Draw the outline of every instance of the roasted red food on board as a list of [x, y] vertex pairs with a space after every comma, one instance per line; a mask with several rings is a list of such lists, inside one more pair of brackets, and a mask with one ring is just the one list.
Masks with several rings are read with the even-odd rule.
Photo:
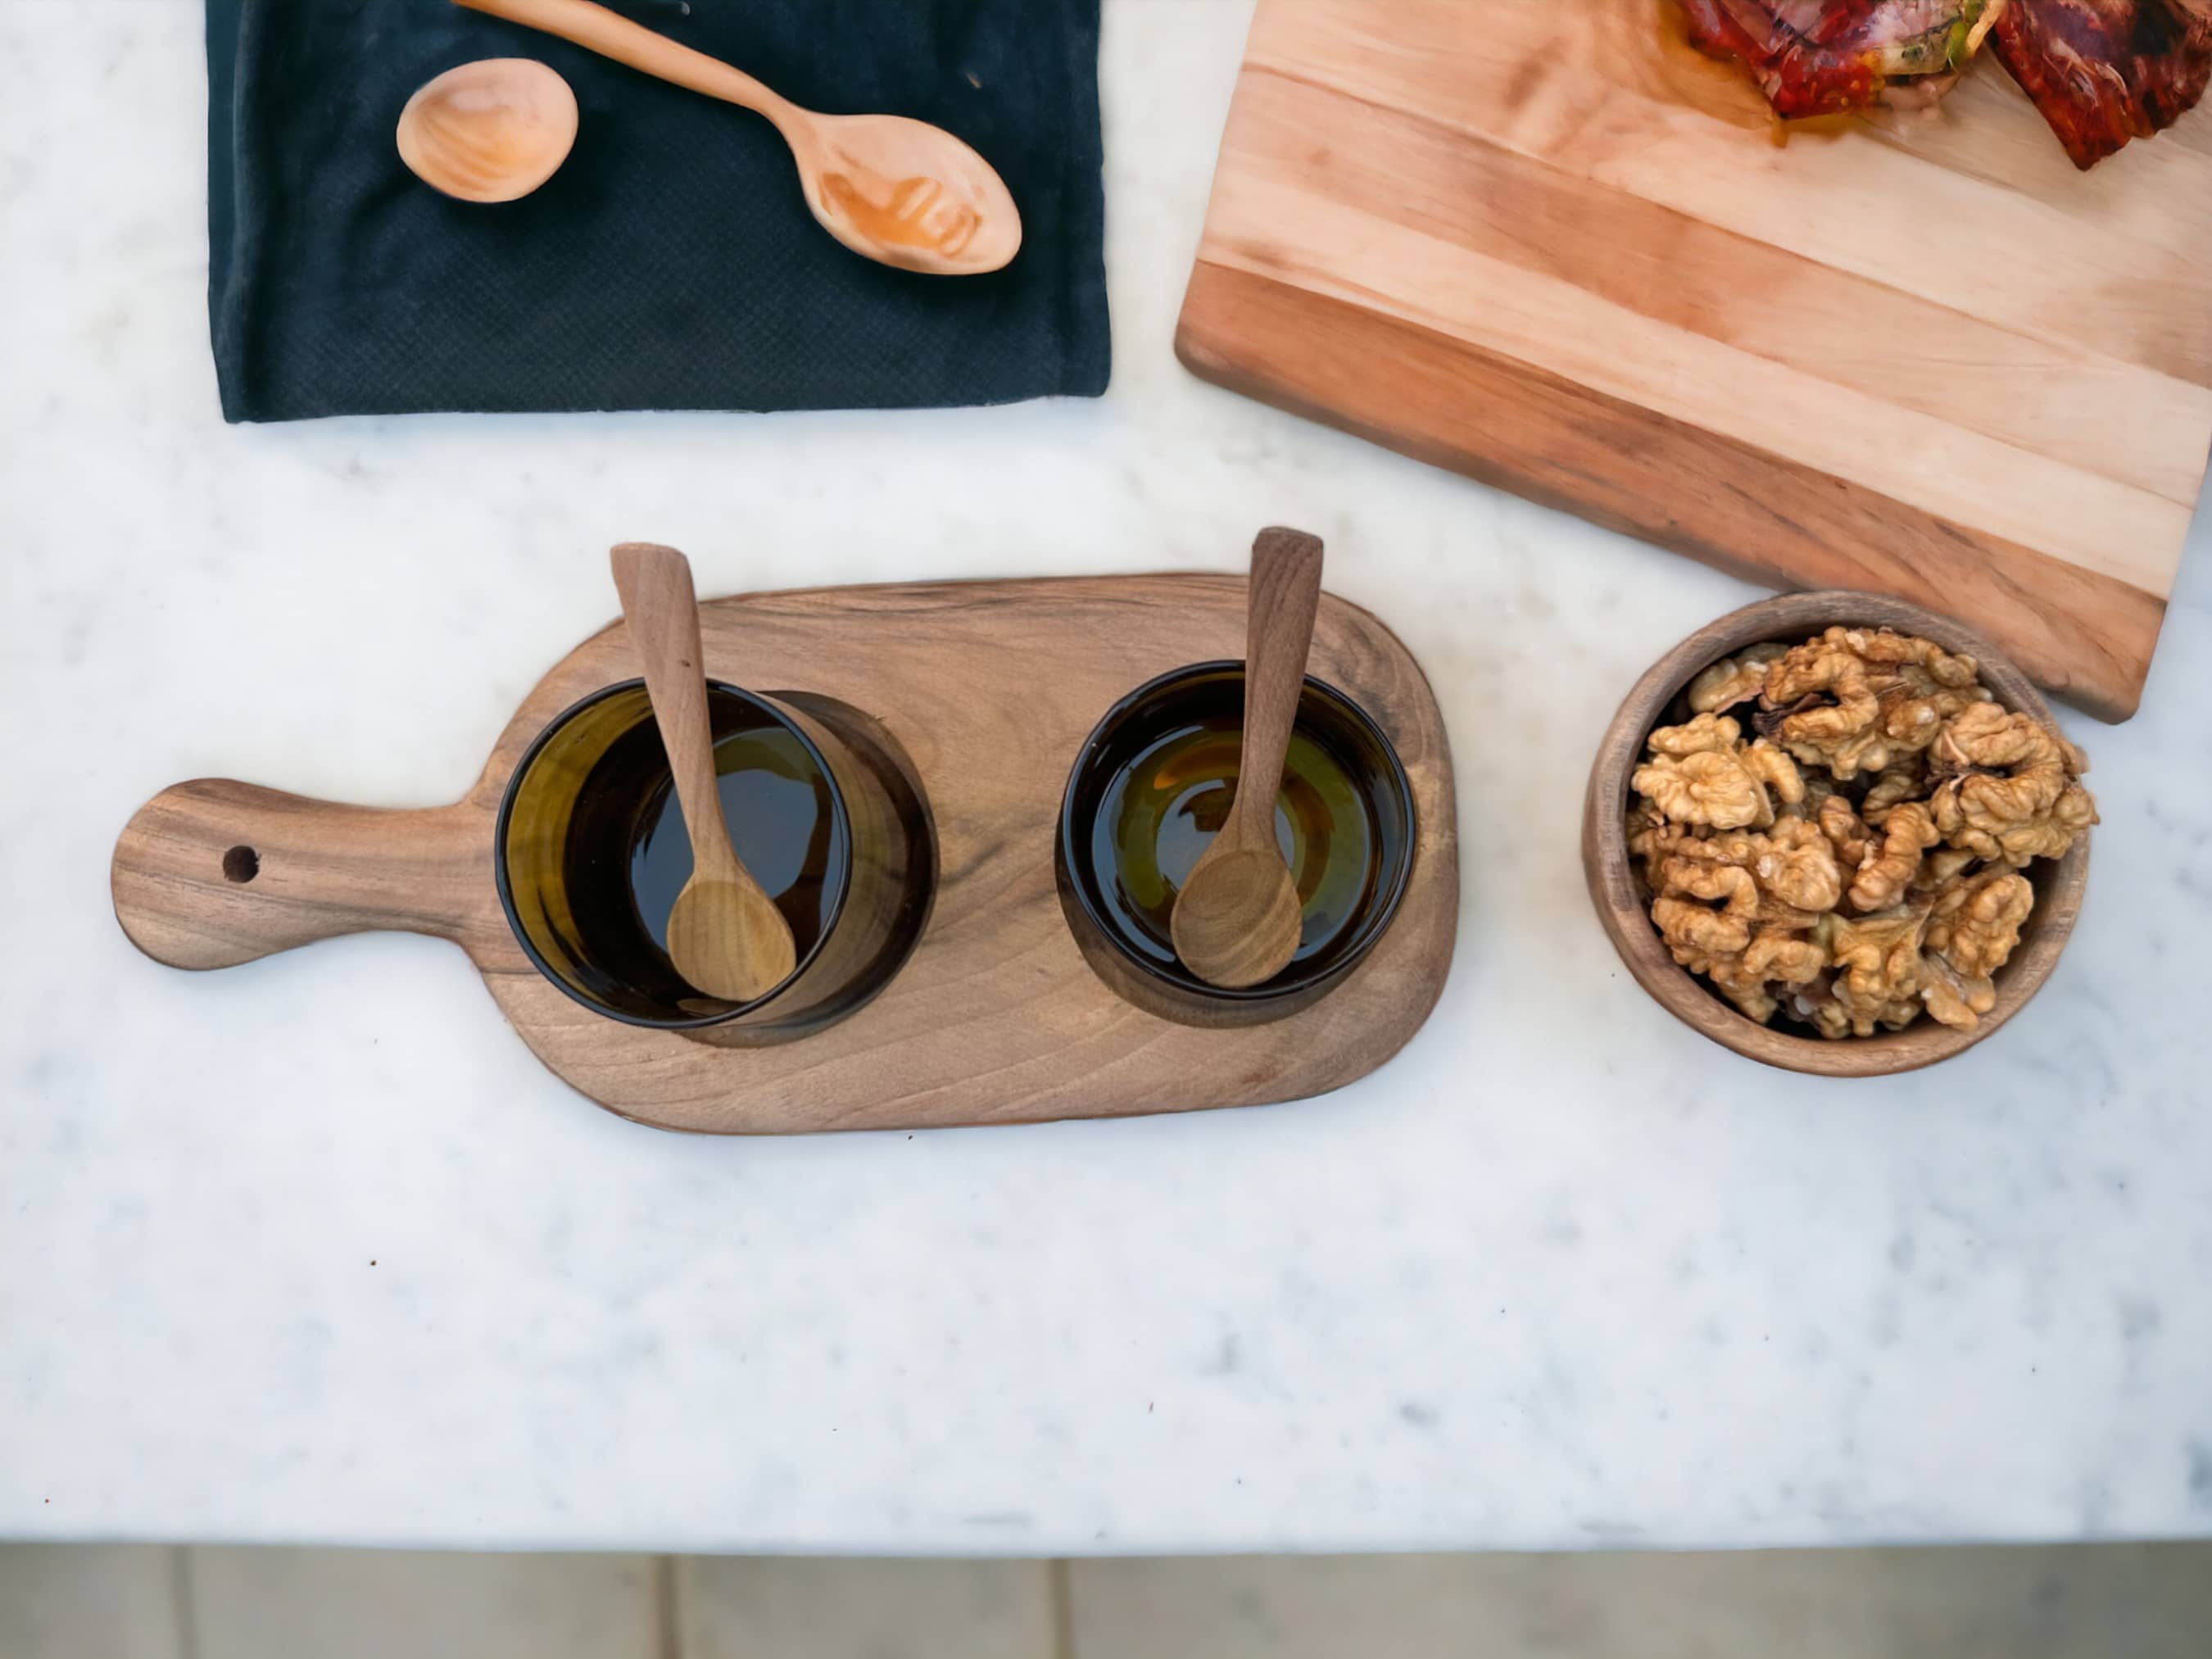
[[1863, 111], [1877, 104], [1929, 103], [1947, 91], [1985, 40], [2048, 122], [2078, 167], [2087, 169], [2132, 140], [2161, 131], [2197, 103], [2212, 80], [2212, 0], [1680, 0], [1692, 44], [1712, 56], [1739, 59], [1747, 66], [1778, 114], [1792, 118]]
[[2003, 8], [2003, 0], [1682, 0], [1691, 43], [1713, 56], [1739, 58], [1748, 66], [1779, 115], [1795, 118], [1863, 110], [1879, 102], [1926, 101], [1946, 91]]
[[2036, 105], [2079, 167], [2086, 170], [2136, 137], [2149, 137], [2166, 127], [2197, 103], [2212, 78], [2212, 0], [2011, 0], [1996, 23], [1995, 54]]

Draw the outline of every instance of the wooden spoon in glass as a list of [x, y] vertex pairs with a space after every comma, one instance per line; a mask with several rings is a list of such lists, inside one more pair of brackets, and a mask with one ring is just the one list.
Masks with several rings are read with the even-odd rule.
[[631, 636], [642, 663], [648, 696], [668, 757], [693, 856], [693, 872], [675, 900], [667, 924], [666, 951], [678, 974], [697, 989], [728, 1001], [750, 1004], [781, 983], [795, 968], [795, 945], [789, 925], [734, 852], [723, 817], [707, 701], [696, 594], [688, 560], [673, 548], [628, 543], [612, 549], [611, 562]]
[[1020, 247], [1022, 231], [1018, 212], [1001, 178], [971, 147], [942, 129], [918, 120], [890, 115], [832, 116], [803, 109], [734, 67], [664, 37], [589, 0], [453, 0], [457, 3], [554, 34], [659, 79], [755, 111], [775, 125], [797, 161], [807, 205], [822, 226], [849, 249], [886, 264], [935, 275], [981, 274], [1005, 267]]
[[1225, 821], [1180, 887], [1170, 916], [1170, 935], [1178, 957], [1196, 976], [1223, 988], [1244, 988], [1275, 977], [1293, 958], [1302, 934], [1302, 904], [1275, 837], [1275, 807], [1304, 681], [1320, 594], [1323, 544], [1315, 537], [1293, 530], [1273, 528], [1261, 532], [1254, 546], [1249, 596], [1244, 720], [1237, 787]]
[[578, 105], [568, 84], [545, 64], [522, 58], [497, 58], [463, 64], [433, 78], [415, 92], [403, 109], [396, 133], [398, 150], [410, 169], [435, 189], [460, 200], [485, 204], [514, 201], [538, 189], [559, 168], [573, 146], [579, 125]]

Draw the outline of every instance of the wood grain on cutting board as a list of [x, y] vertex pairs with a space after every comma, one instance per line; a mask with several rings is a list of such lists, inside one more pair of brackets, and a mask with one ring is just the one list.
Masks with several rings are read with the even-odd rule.
[[2212, 110], [2081, 175], [2001, 69], [1981, 64], [1933, 118], [1842, 122], [1778, 145], [1765, 101], [1738, 70], [1691, 52], [1658, 0], [1260, 0], [1177, 341], [1183, 361], [1206, 377], [1721, 564], [1790, 585], [1881, 588], [1972, 621], [2038, 679], [2111, 719], [2135, 710], [2212, 442]]

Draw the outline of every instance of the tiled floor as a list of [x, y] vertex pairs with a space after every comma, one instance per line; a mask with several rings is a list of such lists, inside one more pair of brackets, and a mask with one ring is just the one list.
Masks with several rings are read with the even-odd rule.
[[0, 1659], [2206, 1659], [2212, 1655], [2212, 1544], [2051, 1548], [1784, 1552], [1717, 1555], [1445, 1556], [1039, 1562], [790, 1560], [90, 1546], [0, 1546]]

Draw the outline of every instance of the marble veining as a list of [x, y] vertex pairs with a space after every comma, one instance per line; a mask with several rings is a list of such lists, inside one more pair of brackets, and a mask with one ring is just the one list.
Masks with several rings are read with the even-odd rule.
[[[1931, 1073], [1866, 1084], [1782, 1077], [1698, 1040], [1638, 991], [1598, 931], [1575, 859], [1579, 796], [1592, 748], [1621, 691], [1659, 652], [1753, 590], [1669, 556], [1198, 385], [1169, 350], [1249, 8], [1239, 0], [1108, 0], [1105, 64], [1116, 382], [1104, 401], [938, 415], [424, 418], [229, 429], [219, 422], [205, 331], [199, 6], [0, 0], [0, 308], [14, 323], [0, 380], [0, 1534], [954, 1553], [1788, 1543], [2212, 1534], [2212, 1041], [2200, 957], [2212, 929], [2212, 536], [2200, 518], [2141, 716], [2115, 730], [2071, 715], [2106, 815], [2081, 928], [2040, 1000], [1996, 1040]], [[1331, 587], [1381, 613], [1428, 667], [1453, 736], [1464, 843], [1462, 945], [1442, 1007], [1396, 1061], [1337, 1096], [1273, 1109], [1020, 1129], [722, 1143], [645, 1132], [596, 1109], [538, 1067], [458, 951], [426, 939], [365, 937], [205, 976], [161, 969], [133, 953], [106, 911], [107, 849], [130, 811], [167, 782], [213, 774], [379, 805], [455, 797], [537, 674], [616, 612], [604, 549], [635, 537], [685, 547], [705, 592], [866, 580], [1235, 567], [1262, 522], [1325, 535]]]

